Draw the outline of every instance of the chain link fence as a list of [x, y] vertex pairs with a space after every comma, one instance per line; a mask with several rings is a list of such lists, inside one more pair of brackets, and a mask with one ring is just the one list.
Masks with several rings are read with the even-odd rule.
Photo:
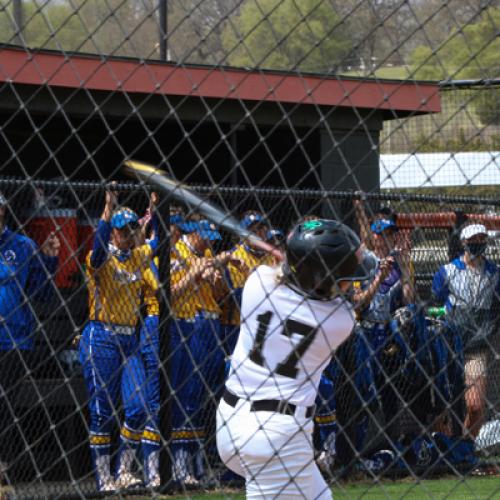
[[[283, 498], [431, 497], [496, 498], [500, 493], [496, 478], [500, 472], [500, 334], [498, 308], [500, 300], [498, 74], [500, 3], [495, 0], [342, 0], [0, 0], [0, 444], [1, 494], [6, 498], [45, 498], [170, 495], [191, 496]], [[203, 217], [199, 206], [185, 205], [153, 184], [127, 179], [121, 166], [127, 158], [151, 163], [239, 221], [241, 226], [288, 255], [286, 263]], [[326, 251], [313, 247], [294, 263], [294, 229], [299, 222], [308, 239], [331, 235], [327, 219], [340, 220], [360, 237], [365, 276], [339, 292], [347, 251], [332, 262]]]

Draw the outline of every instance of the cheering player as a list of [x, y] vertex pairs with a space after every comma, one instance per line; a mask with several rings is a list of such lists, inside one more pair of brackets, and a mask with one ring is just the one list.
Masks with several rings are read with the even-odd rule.
[[[84, 377], [90, 398], [89, 406], [90, 418], [90, 447], [99, 491], [111, 491], [116, 488], [110, 470], [110, 456], [111, 434], [116, 405], [121, 386], [122, 368], [126, 360], [138, 350], [138, 343], [135, 333], [142, 297], [148, 294], [148, 285], [145, 278], [150, 269], [152, 250], [148, 244], [133, 248], [139, 221], [137, 215], [130, 209], [115, 209], [117, 200], [115, 192], [107, 192], [105, 206], [97, 230], [93, 248], [87, 257], [87, 272], [90, 320], [84, 328], [79, 346]], [[141, 417], [137, 422], [129, 422], [129, 428], [122, 427], [122, 433], [142, 435], [145, 420]]]

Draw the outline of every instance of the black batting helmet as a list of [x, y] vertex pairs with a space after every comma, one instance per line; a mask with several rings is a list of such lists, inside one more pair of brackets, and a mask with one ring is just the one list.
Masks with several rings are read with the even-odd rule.
[[287, 239], [286, 250], [285, 276], [308, 297], [323, 300], [328, 300], [335, 296], [336, 283], [342, 281], [359, 281], [369, 279], [376, 264], [375, 258], [361, 252], [360, 248], [361, 244], [357, 235], [347, 226], [337, 221], [319, 219], [302, 223], [293, 228]]

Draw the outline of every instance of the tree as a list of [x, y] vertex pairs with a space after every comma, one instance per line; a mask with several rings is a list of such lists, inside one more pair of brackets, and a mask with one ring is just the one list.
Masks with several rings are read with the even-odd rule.
[[[76, 16], [72, 16], [72, 8], [67, 4], [59, 2], [48, 3], [37, 5], [31, 2], [23, 2], [19, 5], [22, 7], [24, 23], [22, 27], [24, 45], [32, 47], [52, 49], [75, 50], [84, 38], [84, 30]], [[14, 37], [15, 25], [12, 2], [0, 7], [0, 40], [5, 43], [19, 43], [19, 40]]]
[[[500, 26], [500, 8], [490, 8], [483, 11], [475, 23], [454, 30], [437, 50], [421, 46], [416, 48], [411, 56], [412, 67], [417, 78], [438, 80], [449, 79], [487, 79], [499, 77], [500, 69], [500, 39], [497, 34]], [[475, 103], [476, 107], [476, 112], [483, 125], [500, 124], [500, 92], [494, 88], [486, 88], [479, 93]]]
[[359, 64], [359, 70], [363, 70], [365, 74], [370, 75], [378, 68], [390, 64], [402, 65], [407, 54], [405, 37], [412, 27], [412, 21], [411, 12], [406, 1], [398, 0], [373, 0], [361, 2], [357, 0], [332, 0], [338, 15], [345, 19], [345, 24], [353, 42], [353, 48], [349, 57], [351, 67]]
[[495, 78], [500, 72], [500, 61], [498, 55], [500, 51], [500, 40], [497, 33], [500, 26], [500, 8], [490, 8], [483, 12], [476, 23], [454, 29], [440, 46], [434, 49], [427, 47], [420, 46], [416, 48], [411, 57], [411, 63], [417, 77], [421, 78], [429, 75], [433, 75], [438, 78], [463, 79], [463, 78], [476, 79]]
[[222, 35], [223, 46], [227, 54], [227, 59], [230, 64], [237, 66], [260, 67], [279, 69], [324, 72], [330, 71], [342, 63], [352, 44], [351, 40], [344, 26], [339, 24], [339, 17], [328, 2], [319, 0], [265, 0], [247, 0], [242, 6], [239, 14], [229, 19]]
[[216, 64], [225, 63], [225, 51], [222, 44], [222, 32], [230, 16], [237, 15], [239, 7], [243, 0], [185, 0], [169, 1], [168, 24], [168, 42], [171, 58], [179, 62], [186, 62], [206, 64]]

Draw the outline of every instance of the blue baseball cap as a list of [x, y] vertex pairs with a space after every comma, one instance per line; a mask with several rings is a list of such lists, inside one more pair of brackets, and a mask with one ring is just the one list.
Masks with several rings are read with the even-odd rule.
[[285, 236], [283, 232], [279, 229], [270, 229], [266, 234], [266, 239], [267, 241], [271, 241], [275, 240], [281, 242], [285, 240]]
[[192, 221], [181, 221], [177, 223], [175, 223], [176, 226], [180, 228], [183, 233], [188, 234], [198, 231], [199, 225], [198, 227], [198, 222]]
[[377, 234], [381, 234], [384, 231], [388, 229], [392, 229], [393, 231], [397, 231], [397, 227], [393, 220], [387, 219], [378, 219], [373, 222], [370, 227], [371, 231]]
[[180, 227], [184, 222], [183, 216], [180, 214], [171, 214], [169, 217], [169, 224], [174, 225], [176, 225]]
[[115, 213], [112, 217], [110, 222], [112, 228], [121, 229], [129, 225], [138, 225], [138, 221], [139, 219], [137, 214], [133, 210], [129, 209], [121, 209]]
[[243, 228], [247, 229], [251, 226], [255, 224], [261, 223], [267, 225], [268, 225], [264, 218], [261, 214], [249, 214], [251, 215], [246, 215], [241, 219], [240, 224]]
[[222, 239], [221, 235], [214, 224], [207, 220], [201, 220], [199, 221], [189, 221], [182, 223], [178, 224], [181, 230], [187, 234], [190, 234], [196, 231], [203, 239], [207, 239], [211, 241], [218, 240]]
[[207, 239], [211, 241], [218, 240], [222, 239], [221, 235], [214, 224], [207, 220], [202, 220], [198, 222], [199, 227], [198, 231], [203, 239]]

